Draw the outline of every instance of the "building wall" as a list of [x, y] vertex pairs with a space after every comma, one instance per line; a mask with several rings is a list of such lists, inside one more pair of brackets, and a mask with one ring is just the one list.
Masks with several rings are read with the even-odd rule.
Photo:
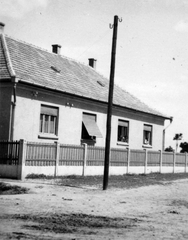
[[9, 129], [10, 121], [11, 103], [12, 87], [11, 83], [0, 83], [0, 140], [8, 140], [9, 138]]
[[[90, 100], [83, 100], [74, 96], [70, 96], [52, 92], [42, 89], [37, 89], [33, 87], [27, 88], [29, 87], [23, 85], [17, 86], [17, 104], [15, 112], [15, 134], [14, 136], [15, 140], [24, 139], [28, 141], [37, 141], [51, 142], [58, 141], [65, 144], [81, 144], [82, 116], [83, 112], [92, 113], [97, 115], [97, 124], [104, 138], [97, 138], [96, 142], [96, 146], [105, 146], [106, 128], [106, 118], [107, 106], [103, 103], [96, 103]], [[116, 107], [113, 111], [112, 122], [111, 143], [111, 147], [129, 147], [133, 149], [143, 149], [143, 124], [151, 124], [153, 127], [153, 141], [152, 148], [154, 150], [158, 150], [162, 148], [162, 132], [165, 119], [153, 117], [149, 115]], [[40, 116], [41, 104], [58, 107], [59, 108], [58, 127], [58, 137], [50, 139], [45, 138], [41, 138], [39, 131]], [[127, 120], [129, 121], [129, 145], [124, 144], [118, 145], [117, 142], [117, 135], [118, 119]]]
[[[118, 124], [118, 119], [129, 121], [129, 147], [133, 149], [142, 149], [146, 147], [144, 146], [143, 145], [143, 130], [144, 124], [146, 124], [151, 125], [153, 129], [152, 136], [152, 149], [155, 150], [160, 150], [162, 147], [162, 134], [164, 127], [164, 119], [155, 117], [153, 116], [134, 111], [129, 110], [119, 109], [116, 108], [113, 112], [114, 116], [112, 120], [112, 126], [117, 126]], [[113, 137], [112, 142], [113, 146], [117, 145], [117, 140], [116, 142], [117, 137]], [[117, 135], [117, 129], [113, 127], [113, 136]], [[123, 145], [118, 143], [118, 146], [122, 147]]]

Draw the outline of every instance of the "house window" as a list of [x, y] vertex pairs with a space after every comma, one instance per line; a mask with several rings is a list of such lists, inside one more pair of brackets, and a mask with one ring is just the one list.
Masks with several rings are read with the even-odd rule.
[[153, 126], [144, 124], [143, 137], [143, 144], [146, 145], [152, 145], [152, 127]]
[[117, 139], [119, 142], [123, 142], [128, 143], [129, 139], [129, 123], [128, 121], [118, 120], [118, 132]]
[[57, 124], [58, 112], [58, 108], [43, 105], [41, 106], [40, 123], [40, 130], [39, 128], [40, 133], [50, 134], [57, 135]]
[[83, 140], [87, 140], [85, 142], [87, 143], [92, 142], [96, 142], [96, 138], [102, 138], [102, 135], [100, 131], [96, 122], [96, 115], [93, 114], [83, 113], [82, 126], [82, 131], [81, 135], [82, 141], [83, 143]]

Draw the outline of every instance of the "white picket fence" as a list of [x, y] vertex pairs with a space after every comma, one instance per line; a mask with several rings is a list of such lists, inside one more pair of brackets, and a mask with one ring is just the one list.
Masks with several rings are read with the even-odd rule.
[[[12, 177], [20, 179], [24, 179], [29, 174], [42, 174], [54, 176], [79, 175], [103, 175], [104, 169], [104, 162], [105, 148], [101, 147], [87, 146], [86, 144], [82, 145], [66, 145], [58, 143], [48, 144], [50, 143], [28, 142], [21, 140], [19, 142], [19, 154], [17, 164], [12, 165], [12, 164], [1, 157], [7, 155], [0, 150], [0, 176], [3, 177]], [[112, 175], [121, 175], [130, 173], [134, 173], [138, 174], [143, 173], [159, 172], [166, 173], [187, 172], [188, 158], [186, 153], [165, 152], [159, 151], [144, 150], [112, 148], [111, 150], [109, 174]], [[7, 148], [0, 142], [0, 146], [4, 146], [5, 152]]]

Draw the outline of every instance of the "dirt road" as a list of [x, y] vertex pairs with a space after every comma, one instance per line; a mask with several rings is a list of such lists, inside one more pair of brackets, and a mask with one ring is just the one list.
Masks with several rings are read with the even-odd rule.
[[144, 240], [159, 239], [188, 239], [188, 179], [183, 179], [158, 185], [148, 186], [131, 189], [118, 189], [112, 188], [106, 191], [93, 187], [72, 187], [53, 185], [51, 181], [40, 182], [39, 180], [31, 182], [30, 180], [23, 182], [3, 180], [12, 185], [16, 185], [29, 188], [28, 194], [10, 195], [0, 195], [0, 239], [84, 239], [94, 240], [121, 239], [139, 239]]

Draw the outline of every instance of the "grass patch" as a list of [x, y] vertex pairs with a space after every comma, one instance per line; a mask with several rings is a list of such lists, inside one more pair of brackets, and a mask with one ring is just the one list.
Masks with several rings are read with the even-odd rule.
[[[31, 230], [35, 230], [47, 232], [64, 233], [72, 233], [93, 234], [97, 234], [99, 229], [110, 229], [108, 228], [121, 229], [135, 227], [140, 220], [136, 218], [114, 218], [103, 216], [97, 216], [84, 214], [80, 213], [70, 214], [61, 214], [55, 213], [57, 214], [52, 214], [44, 216], [28, 215], [22, 215], [18, 214], [11, 217], [17, 220], [22, 220], [26, 223], [23, 227]], [[32, 222], [35, 224], [30, 224]]]
[[24, 194], [28, 193], [29, 189], [27, 188], [22, 187], [15, 185], [12, 186], [12, 185], [6, 183], [0, 182], [0, 195], [4, 195], [19, 194]]
[[49, 175], [41, 174], [37, 174], [31, 173], [33, 174], [28, 174], [26, 177], [26, 179], [53, 179], [56, 177]]
[[[188, 173], [163, 173], [165, 174], [157, 173], [151, 173], [149, 174], [131, 174], [119, 175], [117, 176], [113, 175], [109, 176], [108, 187], [109, 188], [135, 188], [144, 186], [155, 185], [160, 185], [169, 184], [173, 181], [175, 180], [184, 179], [188, 178]], [[82, 176], [74, 175], [64, 176], [60, 176], [55, 178], [52, 176], [47, 176], [43, 174], [38, 175], [36, 174], [31, 174], [26, 177], [29, 179], [58, 179], [58, 184], [60, 185], [76, 187], [93, 187], [102, 188], [103, 182], [103, 176]]]

